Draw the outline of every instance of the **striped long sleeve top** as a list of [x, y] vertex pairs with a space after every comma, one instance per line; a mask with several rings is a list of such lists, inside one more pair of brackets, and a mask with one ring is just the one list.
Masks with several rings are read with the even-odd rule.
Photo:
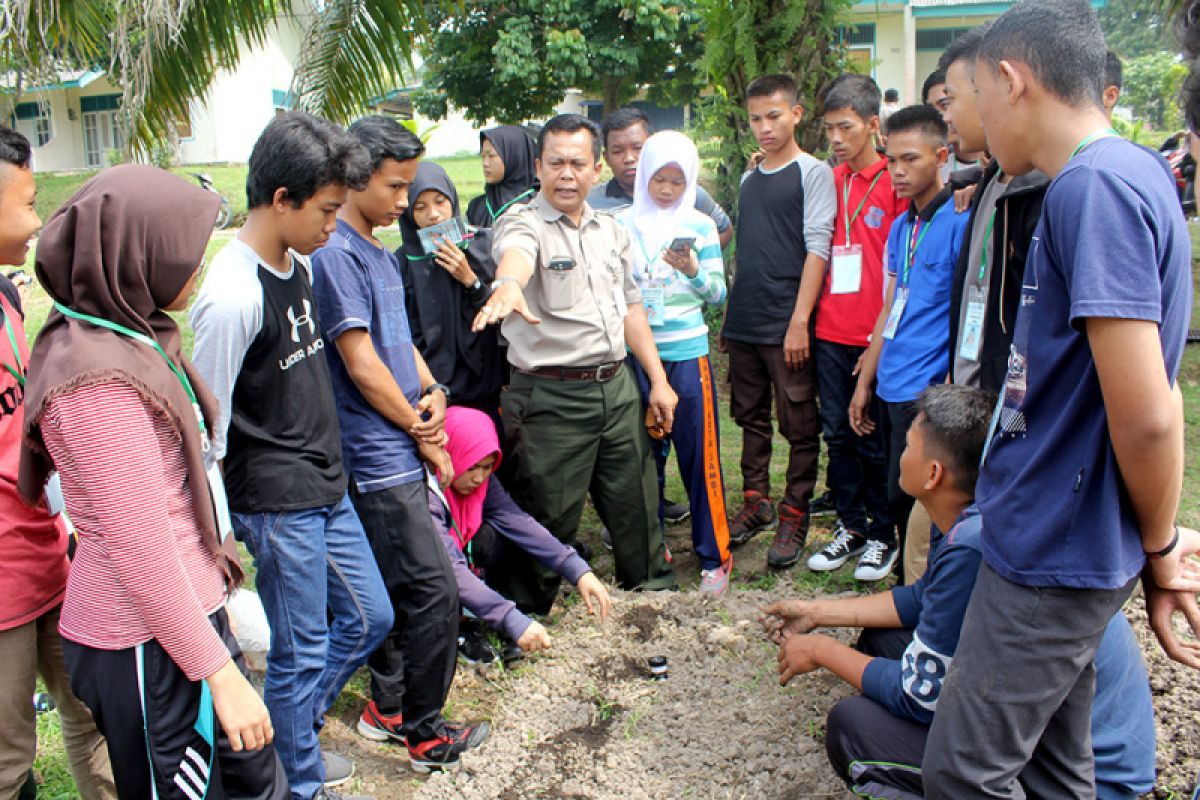
[[224, 604], [224, 581], [219, 565], [203, 543], [188, 486], [189, 475], [176, 432], [166, 418], [147, 405], [132, 386], [114, 381], [79, 387], [52, 399], [40, 423], [43, 440], [60, 474], [65, 505], [79, 533], [78, 547], [69, 574], [59, 629], [64, 638], [99, 650], [127, 649], [155, 638], [191, 681], [212, 675], [231, 656], [208, 617]]

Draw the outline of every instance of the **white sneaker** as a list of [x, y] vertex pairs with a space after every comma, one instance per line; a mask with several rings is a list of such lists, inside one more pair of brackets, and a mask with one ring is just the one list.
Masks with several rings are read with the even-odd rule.
[[895, 544], [889, 545], [879, 541], [869, 540], [865, 543], [864, 552], [854, 573], [855, 579], [861, 581], [878, 581], [890, 574], [898, 556], [898, 549]]
[[866, 542], [865, 537], [859, 533], [848, 531], [839, 520], [832, 541], [808, 559], [807, 564], [810, 570], [822, 572], [835, 570], [844, 565], [849, 558], [859, 555], [865, 550]]

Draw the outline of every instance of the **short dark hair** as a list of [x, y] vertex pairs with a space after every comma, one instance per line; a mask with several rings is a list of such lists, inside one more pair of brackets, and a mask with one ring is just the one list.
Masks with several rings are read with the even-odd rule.
[[884, 92], [883, 97], [884, 102], [888, 102], [891, 103], [899, 101], [899, 93], [897, 89], [893, 88], [889, 88]]
[[326, 185], [333, 184], [357, 190], [364, 189], [372, 173], [367, 150], [338, 126], [322, 118], [300, 111], [289, 111], [273, 119], [266, 127], [255, 144], [250, 156], [246, 186], [248, 207], [252, 209], [271, 204], [277, 189], [284, 188], [289, 203], [298, 208]]
[[652, 135], [654, 131], [647, 114], [639, 108], [630, 106], [618, 109], [605, 117], [601, 124], [602, 144], [607, 150], [607, 143], [610, 133], [624, 130], [638, 124], [642, 124], [645, 128], [647, 135]]
[[1200, 0], [1189, 0], [1183, 3], [1175, 23], [1175, 31], [1190, 71], [1182, 86], [1180, 99], [1188, 126], [1194, 132], [1200, 131], [1200, 53]]
[[1119, 90], [1123, 87], [1123, 65], [1121, 60], [1115, 52], [1110, 49], [1106, 51], [1104, 75], [1104, 89], [1114, 86]]
[[358, 119], [348, 128], [347, 133], [354, 137], [366, 150], [369, 156], [372, 173], [378, 171], [383, 161], [388, 158], [402, 162], [417, 159], [424, 153], [425, 148], [419, 137], [392, 118], [381, 115], [372, 115]]
[[6, 163], [22, 169], [30, 167], [31, 159], [31, 147], [27, 138], [19, 132], [0, 124], [0, 163]]
[[918, 417], [914, 424], [920, 424], [927, 452], [932, 451], [934, 457], [944, 462], [956, 487], [968, 495], [974, 495], [982, 454], [988, 435], [996, 399], [995, 395], [980, 388], [949, 384], [933, 384], [923, 390], [917, 400]]
[[558, 115], [548, 120], [539, 132], [537, 138], [537, 155], [540, 160], [544, 152], [548, 134], [559, 133], [571, 134], [586, 129], [592, 136], [592, 150], [595, 161], [599, 162], [601, 151], [601, 135], [598, 126], [587, 118], [579, 114], [568, 113]]
[[775, 94], [783, 94], [793, 105], [797, 100], [797, 87], [796, 82], [792, 75], [784, 73], [777, 73], [758, 76], [751, 81], [747, 87], [746, 94], [747, 99], [758, 97], [768, 97]]
[[922, 102], [928, 104], [930, 92], [934, 86], [945, 83], [946, 79], [944, 70], [938, 69], [931, 73], [923, 83], [921, 96]]
[[940, 57], [937, 66], [937, 71], [944, 76], [952, 64], [965, 60], [969, 62], [969, 68], [973, 73], [975, 60], [982, 42], [991, 25], [990, 21], [970, 29], [953, 40]]
[[948, 128], [939, 111], [931, 105], [915, 104], [898, 110], [889, 116], [886, 122], [886, 134], [890, 136], [897, 133], [913, 130], [921, 131], [933, 139], [939, 141], [941, 146], [945, 146], [948, 138]]
[[1002, 60], [1020, 61], [1028, 66], [1035, 80], [1057, 99], [1074, 107], [1103, 105], [1103, 80], [1106, 48], [1096, 15], [1088, 0], [1020, 0], [994, 21], [979, 48], [978, 58], [994, 69]]
[[865, 121], [879, 115], [881, 110], [881, 93], [875, 81], [868, 76], [856, 74], [845, 74], [836, 78], [824, 87], [819, 96], [821, 101], [822, 113], [850, 109]]

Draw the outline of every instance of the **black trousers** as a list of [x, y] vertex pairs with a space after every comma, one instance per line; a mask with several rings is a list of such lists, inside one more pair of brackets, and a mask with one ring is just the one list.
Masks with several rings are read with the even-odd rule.
[[[190, 681], [155, 639], [137, 647], [118, 650], [102, 650], [64, 640], [63, 650], [73, 692], [91, 709], [98, 728], [106, 740], [118, 796], [124, 800], [145, 800], [155, 795], [162, 800], [187, 800], [231, 798], [286, 800], [290, 795], [287, 779], [273, 745], [254, 751], [234, 751], [214, 714], [202, 681]], [[247, 669], [223, 608], [209, 618], [245, 675]], [[199, 730], [205, 699], [212, 718], [212, 739]]]
[[430, 515], [424, 480], [364, 493], [351, 488], [351, 499], [365, 531], [394, 607], [395, 622], [383, 645], [369, 657], [372, 697], [383, 714], [403, 713], [405, 734], [413, 743], [435, 737], [456, 667], [459, 607], [457, 586], [449, 559]]
[[[906, 437], [908, 430], [917, 414], [917, 405], [916, 401], [896, 403], [881, 401], [882, 411], [881, 416], [887, 456], [887, 501], [890, 519], [898, 532], [899, 551], [903, 553], [909, 515], [916, 501], [900, 488], [900, 458], [906, 446]], [[902, 568], [902, 558], [897, 561]]]

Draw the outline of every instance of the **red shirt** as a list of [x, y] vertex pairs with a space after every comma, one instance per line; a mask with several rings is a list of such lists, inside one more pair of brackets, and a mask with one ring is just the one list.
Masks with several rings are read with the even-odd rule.
[[838, 205], [832, 244], [835, 249], [847, 245], [847, 218], [854, 218], [849, 227], [849, 243], [862, 247], [861, 282], [859, 292], [833, 295], [831, 291], [833, 254], [826, 274], [815, 317], [815, 334], [818, 339], [846, 345], [866, 347], [883, 303], [884, 283], [884, 251], [890, 229], [895, 218], [907, 211], [909, 201], [896, 197], [887, 168], [887, 160], [881, 157], [875, 164], [858, 173], [852, 173], [848, 164], [842, 164], [833, 169]]
[[17, 477], [24, 415], [23, 388], [5, 366], [21, 372], [28, 363], [29, 352], [21, 315], [4, 295], [0, 295], [0, 305], [11, 326], [20, 358], [15, 358], [9, 336], [0, 332], [0, 399], [0, 631], [16, 628], [38, 618], [58, 605], [62, 600], [67, 578], [67, 532], [48, 513], [45, 507], [33, 508], [23, 502], [17, 492]]

